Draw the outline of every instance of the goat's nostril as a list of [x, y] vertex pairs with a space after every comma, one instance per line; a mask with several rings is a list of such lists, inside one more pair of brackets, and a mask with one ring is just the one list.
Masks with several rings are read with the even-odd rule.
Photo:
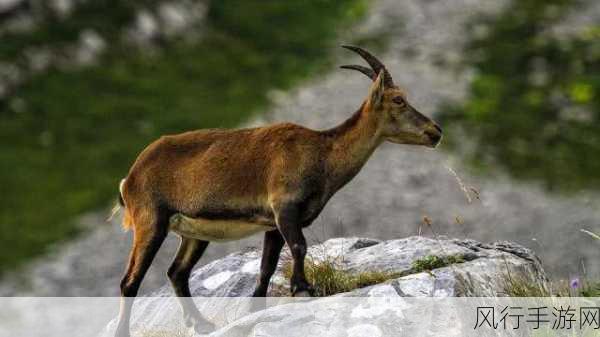
[[[430, 131], [426, 131], [425, 133], [433, 145], [437, 145], [441, 139], [442, 137], [442, 135], [441, 130], [434, 131], [432, 130]], [[438, 129], [440, 128], [435, 128]]]

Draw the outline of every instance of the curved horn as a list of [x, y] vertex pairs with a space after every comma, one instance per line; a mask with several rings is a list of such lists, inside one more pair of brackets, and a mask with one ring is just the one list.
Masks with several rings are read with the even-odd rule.
[[363, 66], [357, 65], [342, 65], [344, 66], [340, 66], [340, 68], [347, 69], [351, 69], [356, 70], [364, 74], [371, 79], [374, 80], [377, 78], [377, 74], [371, 69]]
[[387, 87], [393, 87], [394, 85], [392, 78], [390, 74], [384, 65], [375, 57], [367, 51], [359, 47], [352, 46], [346, 45], [342, 45], [342, 47], [355, 52], [361, 56], [371, 67], [375, 73], [379, 73], [379, 71], [384, 70], [384, 85]]

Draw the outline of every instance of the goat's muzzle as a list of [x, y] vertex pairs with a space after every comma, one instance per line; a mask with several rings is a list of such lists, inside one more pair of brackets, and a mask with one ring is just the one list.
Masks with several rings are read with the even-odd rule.
[[442, 130], [437, 124], [433, 123], [432, 124], [429, 128], [424, 131], [425, 135], [429, 138], [430, 143], [427, 145], [433, 148], [434, 148], [440, 143], [442, 136]]

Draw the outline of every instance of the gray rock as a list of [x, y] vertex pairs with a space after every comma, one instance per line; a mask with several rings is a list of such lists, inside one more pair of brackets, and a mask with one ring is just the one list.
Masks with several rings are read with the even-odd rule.
[[139, 45], [143, 45], [148, 43], [154, 39], [159, 35], [159, 27], [157, 21], [155, 17], [150, 11], [146, 10], [140, 10], [137, 14], [135, 20], [126, 31], [125, 36], [126, 40], [134, 44]]
[[24, 55], [28, 62], [28, 67], [32, 72], [37, 73], [45, 71], [52, 63], [55, 58], [52, 52], [49, 48], [41, 48], [33, 47], [25, 50]]
[[64, 18], [69, 16], [74, 8], [76, 4], [73, 0], [50, 0], [49, 2], [48, 0], [48, 5], [60, 18]]
[[152, 47], [158, 38], [167, 38], [181, 37], [194, 39], [198, 33], [198, 29], [192, 29], [197, 27], [204, 21], [208, 8], [206, 1], [200, 0], [181, 0], [179, 1], [166, 1], [158, 3], [154, 12], [145, 9], [141, 10], [137, 13], [135, 21], [125, 29], [125, 39], [132, 44], [144, 48]]
[[[307, 259], [315, 261], [335, 261], [340, 269], [353, 273], [369, 271], [385, 271], [401, 273], [405, 275], [379, 284], [336, 295], [336, 297], [384, 297], [388, 298], [407, 297], [449, 297], [462, 296], [477, 297], [505, 295], [506, 280], [508, 276], [545, 287], [547, 279], [538, 257], [531, 251], [514, 243], [504, 242], [486, 245], [472, 240], [433, 239], [417, 236], [407, 238], [385, 241], [361, 238], [334, 238], [309, 248]], [[223, 298], [251, 295], [256, 284], [260, 263], [260, 253], [253, 248], [234, 253], [206, 265], [194, 271], [190, 280], [190, 287], [194, 297], [204, 297], [199, 306], [202, 313], [221, 329], [210, 336], [241, 336], [256, 335], [277, 336], [278, 328], [302, 325], [305, 332], [310, 326], [315, 328], [327, 326], [319, 323], [324, 315], [318, 311], [327, 309], [338, 319], [347, 315], [348, 308], [339, 303], [323, 302], [328, 304], [302, 303], [292, 303], [246, 316], [247, 311], [227, 312], [234, 304], [239, 305], [249, 299], [229, 300]], [[151, 329], [156, 326], [165, 329], [180, 329], [181, 314], [170, 285], [166, 285], [136, 306], [132, 318], [132, 329]], [[457, 256], [464, 258], [464, 262], [425, 272], [415, 273], [411, 271], [413, 262], [431, 254], [440, 257]], [[270, 287], [286, 287], [288, 280], [282, 276], [282, 259]], [[115, 324], [114, 320], [105, 332], [108, 337]], [[376, 322], [385, 318], [375, 314]]]
[[0, 0], [0, 13], [8, 12], [9, 11], [17, 7], [25, 1], [23, 0]]
[[170, 2], [164, 2], [158, 6], [158, 16], [162, 24], [164, 35], [169, 36], [178, 35], [180, 34], [194, 25], [196, 25], [203, 20], [208, 9], [207, 3], [203, 1], [172, 1]]
[[73, 53], [74, 55], [73, 62], [71, 66], [75, 65], [82, 66], [86, 66], [94, 64], [106, 48], [106, 42], [103, 37], [93, 30], [89, 29], [81, 32], [79, 38], [78, 44]]

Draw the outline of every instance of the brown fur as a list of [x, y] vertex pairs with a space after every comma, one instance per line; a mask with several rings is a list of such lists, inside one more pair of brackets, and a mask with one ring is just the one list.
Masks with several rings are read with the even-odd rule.
[[133, 228], [133, 219], [128, 209], [126, 208], [125, 208], [123, 217], [122, 224], [123, 229], [127, 231]]

